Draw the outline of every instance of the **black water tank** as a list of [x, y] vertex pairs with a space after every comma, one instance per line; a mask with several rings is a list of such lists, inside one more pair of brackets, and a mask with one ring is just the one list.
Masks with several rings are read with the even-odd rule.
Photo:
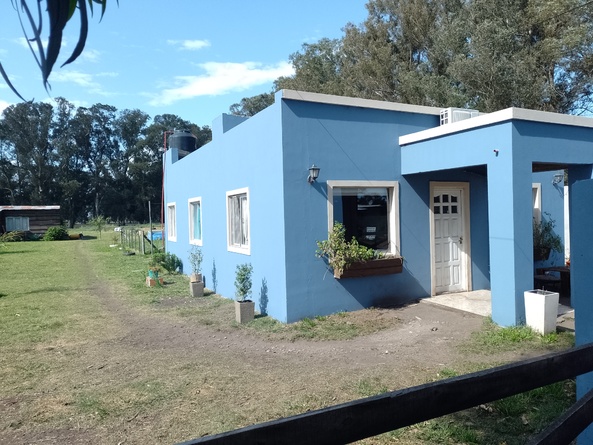
[[190, 153], [196, 150], [197, 141], [197, 137], [192, 134], [189, 130], [175, 130], [168, 140], [169, 144], [169, 148], [176, 148], [183, 151]]

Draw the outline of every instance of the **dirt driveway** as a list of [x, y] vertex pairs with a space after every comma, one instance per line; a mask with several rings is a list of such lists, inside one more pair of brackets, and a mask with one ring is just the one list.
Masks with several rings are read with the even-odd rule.
[[[275, 340], [237, 328], [195, 323], [195, 319], [159, 309], [158, 303], [149, 310], [131, 305], [121, 296], [126, 290], [113, 285], [90, 267], [81, 267], [79, 272], [86, 275], [88, 286], [85, 292], [86, 303], [98, 304], [102, 327], [89, 341], [41, 344], [36, 354], [47, 359], [43, 391], [27, 392], [0, 400], [0, 410], [3, 418], [0, 430], [0, 444], [57, 443], [102, 443], [107, 444], [172, 443], [347, 401], [384, 391], [402, 388], [441, 378], [444, 370], [475, 369], [516, 359], [517, 353], [493, 355], [468, 354], [459, 347], [483, 326], [483, 317], [422, 303], [395, 309], [379, 309], [357, 313], [353, 317], [373, 317], [383, 323], [387, 320], [391, 327], [370, 335], [342, 341]], [[80, 264], [92, 264], [91, 254], [81, 244], [76, 253]], [[159, 305], [166, 309], [171, 303], [164, 301]], [[232, 316], [232, 305], [228, 305], [228, 316]]]

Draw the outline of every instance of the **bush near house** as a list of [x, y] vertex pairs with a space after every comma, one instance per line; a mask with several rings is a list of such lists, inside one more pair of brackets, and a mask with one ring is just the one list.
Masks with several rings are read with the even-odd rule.
[[149, 266], [158, 266], [170, 273], [175, 273], [181, 270], [183, 266], [182, 261], [174, 254], [168, 253], [158, 252], [153, 254], [149, 262]]
[[62, 226], [56, 226], [52, 227], [49, 227], [43, 237], [43, 241], [47, 241], [66, 240], [70, 239], [69, 234], [66, 228]]

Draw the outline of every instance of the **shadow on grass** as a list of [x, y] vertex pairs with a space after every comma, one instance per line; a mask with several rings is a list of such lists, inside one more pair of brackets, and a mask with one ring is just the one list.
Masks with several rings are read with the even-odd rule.
[[20, 295], [41, 294], [39, 293], [61, 292], [69, 292], [78, 290], [80, 291], [84, 290], [88, 290], [88, 288], [79, 288], [75, 289], [71, 287], [57, 286], [52, 286], [54, 287], [50, 287], [39, 289], [29, 291], [22, 294]]
[[0, 250], [0, 255], [7, 254], [18, 254], [31, 253], [26, 251], [21, 251], [5, 250]]
[[6, 297], [9, 295], [7, 294], [0, 293], [0, 298]]

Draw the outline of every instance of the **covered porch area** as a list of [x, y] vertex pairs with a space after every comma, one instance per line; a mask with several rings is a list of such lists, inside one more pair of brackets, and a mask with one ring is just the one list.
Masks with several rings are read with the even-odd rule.
[[[593, 119], [511, 108], [502, 111], [400, 137], [403, 175], [436, 174], [441, 171], [476, 169], [485, 172], [487, 185], [482, 199], [487, 200], [487, 242], [472, 244], [466, 253], [471, 264], [473, 256], [487, 250], [490, 293], [490, 313], [495, 323], [505, 326], [525, 323], [523, 292], [534, 288], [535, 266], [565, 266], [562, 254], [555, 264], [535, 264], [533, 252], [534, 185], [537, 179], [541, 185], [541, 210], [551, 209], [556, 218], [562, 218], [563, 210], [555, 212], [550, 199], [562, 193], [562, 203], [564, 180], [553, 182], [554, 176], [567, 172], [569, 191], [576, 182], [592, 178], [593, 152]], [[571, 228], [571, 245], [584, 242], [593, 245], [593, 239], [576, 239]], [[581, 205], [571, 194], [570, 211], [572, 221], [572, 209]], [[558, 230], [561, 235], [563, 222], [558, 220]], [[570, 277], [574, 288], [575, 273]], [[467, 290], [479, 290], [470, 285]]]

